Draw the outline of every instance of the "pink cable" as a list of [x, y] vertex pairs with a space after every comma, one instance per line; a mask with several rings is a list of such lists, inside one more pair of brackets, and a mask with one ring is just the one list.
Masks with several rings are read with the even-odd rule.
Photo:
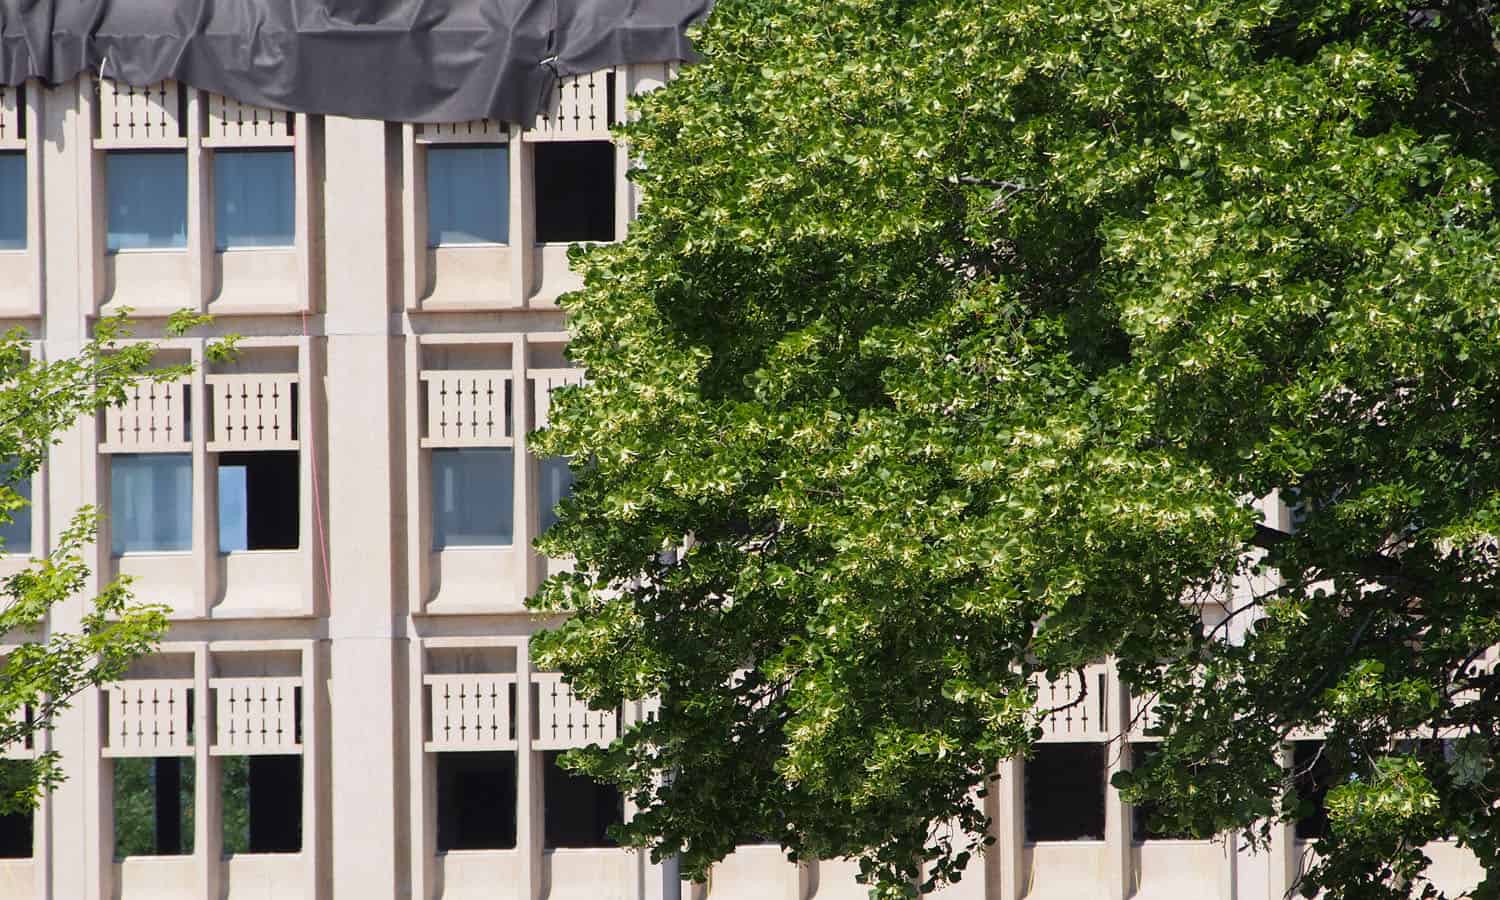
[[[316, 438], [316, 425], [314, 422], [307, 437], [311, 457], [313, 492], [313, 501], [315, 509], [315, 521], [322, 564], [326, 598], [331, 604], [331, 581], [326, 534], [324, 529]], [[307, 311], [305, 307], [301, 312], [302, 333], [304, 338], [308, 338]], [[312, 391], [308, 390], [309, 399]]]

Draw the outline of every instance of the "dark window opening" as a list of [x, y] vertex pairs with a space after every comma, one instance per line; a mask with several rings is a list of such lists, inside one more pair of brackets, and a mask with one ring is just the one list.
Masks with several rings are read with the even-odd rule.
[[615, 146], [607, 141], [547, 142], [537, 144], [534, 152], [536, 229], [536, 241], [540, 243], [605, 242], [615, 240]]
[[302, 760], [299, 755], [225, 756], [222, 771], [223, 809], [223, 850], [226, 855], [241, 853], [296, 853], [302, 849]]
[[[1135, 842], [1161, 840], [1190, 840], [1194, 837], [1184, 830], [1165, 827], [1160, 822], [1154, 822], [1159, 806], [1155, 803], [1142, 803], [1132, 807], [1132, 818], [1133, 838]], [[1155, 742], [1131, 743], [1130, 750], [1133, 765], [1140, 765], [1158, 750]]]
[[115, 857], [181, 855], [193, 853], [194, 766], [191, 758], [163, 757], [159, 758], [121, 758], [114, 761], [114, 807]]
[[[20, 811], [0, 814], [0, 859], [17, 859], [33, 857], [34, 814], [32, 809], [28, 808]], [[0, 760], [0, 786], [8, 794], [31, 781], [32, 767], [30, 760]]]
[[458, 752], [436, 754], [437, 778], [437, 851], [515, 848], [516, 842], [516, 753], [508, 751]]
[[540, 532], [546, 532], [556, 523], [558, 508], [562, 501], [571, 495], [574, 481], [574, 476], [567, 457], [549, 457], [538, 461], [538, 502], [540, 509]]
[[[27, 174], [25, 152], [0, 152], [0, 250], [25, 250], [27, 245]], [[27, 117], [21, 115], [22, 122]]]
[[1101, 743], [1051, 743], [1039, 745], [1033, 757], [1026, 760], [1024, 766], [1024, 809], [1026, 838], [1029, 842], [1103, 840], [1105, 827], [1105, 804], [1106, 746]]
[[300, 514], [299, 494], [300, 478], [299, 455], [297, 451], [224, 452], [218, 456], [219, 505], [219, 547], [221, 553], [249, 550], [272, 550], [297, 549], [300, 542], [299, 526]]
[[1327, 833], [1328, 817], [1326, 802], [1327, 793], [1332, 786], [1332, 765], [1321, 741], [1299, 741], [1293, 743], [1293, 786], [1300, 803], [1309, 804], [1308, 812], [1297, 819], [1295, 826], [1295, 835], [1298, 840], [1313, 840], [1323, 837]]
[[590, 848], [613, 847], [617, 844], [608, 834], [609, 826], [623, 823], [623, 800], [615, 785], [601, 784], [582, 773], [563, 768], [558, 761], [563, 751], [548, 751], [543, 754], [545, 812], [545, 847], [550, 848]]

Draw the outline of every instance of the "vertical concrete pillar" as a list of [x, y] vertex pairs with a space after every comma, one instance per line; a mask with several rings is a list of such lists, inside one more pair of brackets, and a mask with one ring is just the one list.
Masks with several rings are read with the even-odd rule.
[[1124, 686], [1117, 676], [1113, 660], [1108, 664], [1109, 676], [1106, 680], [1106, 718], [1114, 741], [1106, 747], [1106, 768], [1105, 877], [1109, 900], [1124, 900], [1133, 893], [1132, 832], [1131, 809], [1122, 799], [1120, 793], [1111, 783], [1114, 775], [1131, 767], [1128, 737], [1129, 709]]
[[325, 315], [327, 456], [339, 462], [327, 470], [329, 533], [364, 535], [358, 542], [332, 541], [328, 551], [333, 595], [328, 598], [331, 684], [360, 686], [331, 695], [328, 754], [338, 763], [331, 768], [332, 880], [338, 895], [373, 900], [405, 898], [409, 886], [406, 825], [406, 717], [397, 713], [405, 694], [399, 622], [404, 617], [405, 562], [398, 549], [404, 543], [399, 500], [403, 488], [398, 386], [401, 363], [391, 331], [399, 269], [394, 218], [396, 194], [390, 179], [401, 169], [384, 123], [329, 117], [325, 124], [325, 154], [338, 163], [328, 167], [325, 181], [327, 262]]
[[991, 791], [995, 799], [995, 827], [997, 840], [986, 860], [987, 882], [992, 886], [991, 894], [999, 900], [1020, 900], [1025, 891], [1024, 852], [1025, 833], [1023, 784], [1024, 762], [1019, 757], [1000, 761], [998, 768], [999, 777], [992, 785]]

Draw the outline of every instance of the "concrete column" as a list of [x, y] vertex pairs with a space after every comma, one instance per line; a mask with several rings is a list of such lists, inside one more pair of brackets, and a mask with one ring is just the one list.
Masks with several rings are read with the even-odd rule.
[[1127, 726], [1130, 719], [1126, 692], [1110, 660], [1106, 691], [1107, 718], [1114, 741], [1106, 746], [1106, 814], [1105, 837], [1106, 858], [1104, 875], [1110, 900], [1124, 900], [1132, 894], [1134, 878], [1132, 859], [1132, 832], [1131, 809], [1110, 782], [1115, 774], [1129, 769], [1131, 765]]
[[327, 302], [323, 323], [326, 345], [327, 456], [339, 462], [328, 470], [329, 534], [361, 534], [361, 541], [332, 541], [329, 547], [332, 595], [329, 599], [330, 682], [360, 688], [333, 692], [330, 701], [331, 814], [332, 880], [338, 896], [374, 900], [406, 898], [408, 882], [406, 717], [398, 712], [405, 698], [402, 637], [396, 626], [405, 614], [405, 561], [401, 556], [400, 500], [403, 491], [399, 377], [402, 368], [391, 328], [399, 273], [392, 176], [399, 178], [400, 164], [384, 123], [329, 117], [324, 125], [326, 154], [337, 161], [326, 173]]
[[997, 840], [986, 860], [987, 881], [992, 887], [991, 893], [1000, 900], [1020, 900], [1025, 890], [1023, 848], [1025, 837], [1023, 784], [1025, 763], [1019, 757], [1000, 761], [998, 766], [999, 778], [990, 789], [995, 799], [995, 824]]

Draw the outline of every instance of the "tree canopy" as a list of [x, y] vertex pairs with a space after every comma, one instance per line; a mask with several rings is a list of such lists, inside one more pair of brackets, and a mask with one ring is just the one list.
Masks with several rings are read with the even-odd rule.
[[[134, 601], [128, 577], [115, 578], [86, 599], [75, 631], [48, 619], [55, 606], [84, 593], [91, 571], [84, 559], [97, 536], [98, 510], [81, 508], [48, 541], [47, 552], [0, 581], [0, 633], [7, 643], [0, 664], [0, 747], [31, 746], [81, 691], [121, 677], [133, 660], [154, 648], [167, 628], [166, 610], [162, 606]], [[153, 343], [133, 340], [127, 315], [123, 312], [99, 320], [94, 335], [75, 356], [54, 360], [38, 359], [25, 331], [16, 328], [0, 336], [0, 473], [0, 521], [9, 525], [30, 502], [21, 487], [39, 471], [49, 452], [82, 417], [125, 401], [128, 388], [144, 380], [171, 380], [183, 376], [189, 367], [157, 365]], [[0, 813], [32, 808], [41, 794], [63, 779], [59, 753], [45, 750], [0, 768]], [[206, 321], [206, 317], [184, 312], [168, 319], [166, 331], [175, 337]], [[233, 352], [234, 338], [210, 344], [209, 355], [217, 359]]]
[[[1500, 640], [1500, 225], [1493, 196], [1500, 153], [1500, 55], [1487, 3], [1372, 0], [905, 0], [722, 0], [695, 38], [705, 60], [635, 105], [640, 119], [625, 127], [644, 200], [626, 241], [579, 255], [585, 286], [564, 301], [588, 385], [559, 394], [539, 450], [579, 460], [574, 494], [541, 546], [577, 561], [533, 602], [567, 618], [539, 641], [541, 658], [599, 706], [657, 696], [660, 715], [608, 747], [574, 755], [583, 770], [619, 783], [641, 811], [620, 833], [628, 842], [678, 856], [694, 877], [750, 835], [778, 840], [795, 858], [861, 857], [864, 873], [889, 897], [954, 878], [982, 839], [984, 820], [970, 800], [1001, 760], [1030, 750], [1039, 722], [1030, 678], [1110, 656], [1140, 696], [1157, 696], [1161, 749], [1119, 785], [1178, 830], [1264, 835], [1266, 821], [1298, 815], [1276, 749], [1296, 728], [1326, 731], [1331, 826], [1306, 884], [1357, 897], [1423, 896], [1423, 844], [1449, 834], [1500, 874], [1500, 674], [1475, 664]], [[1275, 495], [1292, 507], [1295, 528], [1261, 520], [1255, 500]], [[1455, 738], [1447, 755], [1412, 738]], [[1500, 897], [1498, 873], [1477, 896]]]

